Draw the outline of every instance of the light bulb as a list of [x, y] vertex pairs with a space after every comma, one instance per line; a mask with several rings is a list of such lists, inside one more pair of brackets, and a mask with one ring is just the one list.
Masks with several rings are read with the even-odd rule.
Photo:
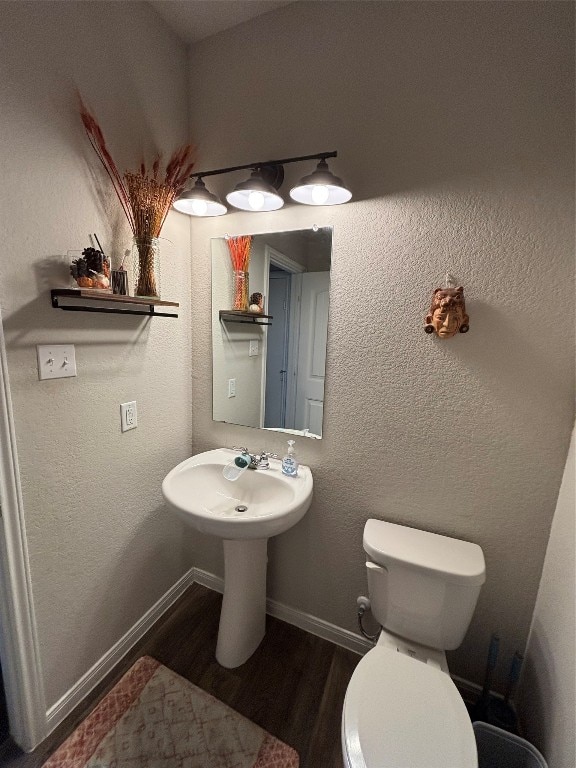
[[202, 216], [206, 214], [208, 206], [206, 200], [198, 200], [196, 199], [192, 201], [192, 210], [195, 215]]
[[248, 202], [251, 209], [257, 211], [262, 209], [264, 205], [265, 200], [264, 196], [261, 192], [255, 191], [251, 191], [248, 197]]
[[314, 185], [312, 190], [311, 197], [314, 204], [320, 205], [324, 204], [328, 200], [329, 194], [328, 188], [324, 185]]

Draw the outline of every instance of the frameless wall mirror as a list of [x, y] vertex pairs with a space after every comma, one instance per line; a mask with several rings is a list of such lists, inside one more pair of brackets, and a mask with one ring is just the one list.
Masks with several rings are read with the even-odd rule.
[[233, 308], [233, 270], [226, 237], [211, 240], [212, 264], [213, 417], [215, 421], [287, 432], [318, 438], [322, 435], [324, 387], [332, 241], [332, 227], [252, 235], [249, 268], [249, 294], [262, 293], [263, 314], [225, 314]]

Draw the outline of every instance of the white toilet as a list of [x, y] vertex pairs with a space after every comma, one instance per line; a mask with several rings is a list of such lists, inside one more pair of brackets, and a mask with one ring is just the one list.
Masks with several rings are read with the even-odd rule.
[[347, 689], [342, 716], [342, 747], [345, 768], [478, 768], [477, 753], [472, 725], [463, 701], [448, 673], [445, 652], [460, 646], [468, 627], [485, 577], [484, 555], [479, 545], [407, 527], [372, 519], [365, 524], [363, 544], [369, 559], [367, 563], [369, 594], [372, 613], [382, 627], [376, 646], [366, 654], [355, 669]]

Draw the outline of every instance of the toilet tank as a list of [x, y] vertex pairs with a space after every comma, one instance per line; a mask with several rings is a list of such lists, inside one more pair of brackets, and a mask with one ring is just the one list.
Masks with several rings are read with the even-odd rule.
[[369, 557], [367, 564], [369, 593], [373, 615], [385, 629], [406, 639], [440, 650], [452, 650], [460, 645], [469, 626], [485, 576], [485, 563], [482, 549], [476, 544], [379, 520], [369, 519], [364, 528], [363, 546]]

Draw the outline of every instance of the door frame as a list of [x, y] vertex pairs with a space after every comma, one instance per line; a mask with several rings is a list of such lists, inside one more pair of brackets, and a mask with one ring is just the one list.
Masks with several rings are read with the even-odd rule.
[[[305, 267], [266, 243], [264, 251], [264, 271], [268, 295], [269, 293], [269, 282], [270, 264], [280, 267], [287, 272], [291, 273], [289, 328], [286, 398], [286, 421], [287, 425], [294, 423], [295, 411], [297, 351], [299, 340], [300, 299], [301, 293], [301, 274], [307, 271]], [[262, 409], [262, 424], [264, 424], [264, 417], [267, 344], [266, 342], [264, 352], [263, 376], [262, 383], [263, 388]]]
[[0, 308], [0, 501], [1, 505], [0, 530], [0, 653], [11, 737], [26, 752], [32, 751], [47, 736], [47, 722], [44, 690], [34, 609], [22, 495], [5, 342]]

